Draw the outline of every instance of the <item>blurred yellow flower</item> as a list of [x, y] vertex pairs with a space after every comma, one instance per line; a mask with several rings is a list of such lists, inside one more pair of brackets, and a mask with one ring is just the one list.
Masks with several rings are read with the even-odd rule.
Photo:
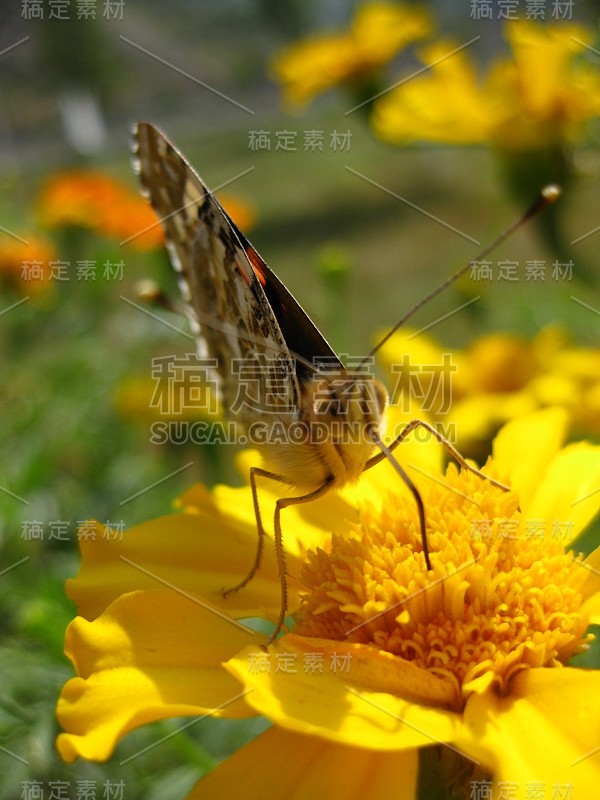
[[593, 33], [579, 25], [569, 24], [540, 25], [530, 21], [516, 20], [505, 24], [505, 36], [512, 54], [495, 60], [485, 77], [478, 77], [477, 69], [464, 51], [454, 53], [456, 43], [440, 41], [422, 50], [422, 61], [433, 65], [431, 69], [395, 89], [376, 102], [373, 117], [374, 130], [382, 138], [400, 145], [418, 140], [457, 143], [487, 143], [504, 150], [542, 150], [557, 143], [570, 142], [582, 137], [588, 120], [600, 115], [600, 70], [582, 57], [586, 48], [593, 40]]
[[[222, 419], [215, 388], [207, 380], [200, 380], [188, 369], [177, 368], [177, 359], [173, 358], [170, 362], [174, 365], [171, 375], [167, 374], [154, 378], [140, 376], [127, 378], [118, 388], [115, 399], [116, 409], [121, 416], [134, 422], [145, 424], [159, 420], [170, 421], [185, 421], [202, 420], [215, 423]], [[194, 365], [195, 356], [192, 357], [186, 366]], [[185, 362], [186, 356], [181, 356], [179, 362]]]
[[433, 65], [428, 71], [413, 78], [375, 101], [372, 119], [374, 130], [380, 138], [398, 144], [405, 144], [421, 140], [458, 144], [478, 143], [488, 140], [490, 131], [501, 110], [499, 99], [491, 97], [479, 83], [476, 67], [464, 51], [455, 52], [458, 48], [455, 42], [446, 40], [436, 42], [421, 49], [420, 56], [424, 63]]
[[600, 115], [600, 71], [596, 64], [582, 58], [595, 37], [594, 32], [576, 24], [539, 25], [529, 22], [517, 21], [507, 24], [505, 34], [512, 52], [512, 58], [501, 60], [493, 66], [489, 76], [489, 93], [502, 99], [504, 113], [492, 132], [492, 140], [497, 146], [507, 149], [537, 149], [559, 142], [572, 142], [581, 138], [590, 119]]
[[274, 79], [282, 85], [285, 101], [291, 106], [304, 106], [318, 94], [334, 86], [341, 84], [359, 85], [379, 74], [380, 68], [408, 44], [427, 35], [431, 29], [431, 21], [427, 11], [417, 6], [374, 2], [362, 5], [357, 10], [349, 30], [343, 33], [317, 34], [293, 45], [276, 56], [272, 61], [271, 70]]
[[600, 435], [600, 350], [570, 345], [566, 332], [554, 325], [545, 329], [531, 341], [510, 333], [495, 333], [482, 336], [464, 350], [445, 348], [432, 338], [406, 329], [395, 334], [380, 350], [379, 358], [389, 375], [391, 402], [400, 405], [404, 412], [418, 416], [425, 410], [453, 438], [462, 454], [483, 457], [489, 450], [491, 440], [499, 428], [510, 419], [550, 406], [562, 406], [568, 413], [574, 435]]
[[[250, 489], [193, 487], [182, 500], [185, 513], [147, 522], [117, 538], [99, 524], [81, 543], [83, 562], [79, 576], [67, 586], [81, 613], [67, 631], [66, 650], [78, 673], [63, 689], [57, 712], [64, 731], [56, 742], [63, 759], [106, 760], [124, 734], [141, 725], [170, 716], [265, 717], [274, 725], [198, 782], [187, 800], [216, 800], [240, 796], [241, 775], [245, 800], [268, 797], [378, 799], [419, 797], [418, 750], [442, 745], [440, 777], [453, 797], [473, 797], [475, 781], [486, 780], [494, 797], [510, 781], [512, 797], [526, 799], [530, 784], [574, 786], [576, 795], [592, 798], [599, 782], [600, 673], [566, 665], [571, 656], [588, 648], [588, 624], [600, 622], [599, 552], [584, 560], [573, 552], [572, 544], [599, 511], [600, 449], [581, 442], [561, 448], [567, 414], [552, 408], [507, 425], [498, 436], [486, 471], [512, 486], [507, 493], [467, 471], [441, 470], [438, 451], [407, 441], [402, 460], [416, 480], [425, 503], [432, 569], [428, 572], [421, 548], [418, 516], [413, 499], [387, 462], [364, 474], [357, 485], [308, 505], [287, 509], [286, 542], [296, 628], [263, 651], [253, 641], [258, 635], [236, 621], [259, 616], [277, 617], [279, 593], [275, 560], [269, 547], [259, 576], [239, 592], [224, 599], [221, 588], [239, 582], [254, 554], [256, 529]], [[276, 497], [267, 489], [261, 500], [266, 505]]]
[[38, 234], [23, 233], [22, 242], [6, 235], [0, 235], [0, 275], [1, 279], [24, 295], [41, 292], [50, 289], [52, 285], [50, 278], [50, 262], [56, 258], [56, 252], [54, 246]]

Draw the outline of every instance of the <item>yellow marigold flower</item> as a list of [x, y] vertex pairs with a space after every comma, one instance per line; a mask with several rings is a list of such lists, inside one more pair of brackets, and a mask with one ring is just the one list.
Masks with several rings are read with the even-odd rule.
[[427, 35], [431, 28], [430, 18], [425, 10], [415, 6], [376, 2], [364, 4], [358, 8], [349, 31], [335, 34], [318, 34], [299, 42], [277, 55], [272, 62], [271, 69], [274, 79], [282, 84], [285, 100], [292, 106], [304, 106], [318, 94], [336, 85], [352, 83], [359, 84], [365, 77], [370, 78], [375, 74], [406, 45]]
[[400, 144], [418, 140], [467, 144], [485, 142], [504, 150], [542, 150], [556, 144], [569, 143], [581, 137], [588, 120], [600, 114], [600, 73], [597, 68], [581, 58], [594, 35], [580, 25], [568, 24], [540, 25], [526, 20], [515, 20], [506, 24], [505, 35], [511, 50], [511, 56], [496, 60], [485, 77], [478, 80], [475, 68], [465, 52], [451, 54], [457, 45], [451, 41], [441, 41], [422, 51], [422, 60], [434, 66], [425, 73], [400, 86], [376, 102], [373, 120], [375, 131], [383, 138]]
[[478, 79], [476, 68], [465, 52], [452, 52], [458, 49], [457, 43], [449, 40], [442, 40], [420, 49], [420, 58], [425, 63], [434, 65], [430, 70], [413, 78], [375, 101], [372, 120], [375, 132], [383, 139], [399, 144], [406, 144], [420, 140], [457, 144], [479, 143], [488, 140], [490, 128], [500, 111], [500, 102], [485, 92]]
[[561, 406], [568, 411], [572, 429], [576, 435], [600, 434], [598, 399], [600, 395], [600, 354], [597, 349], [571, 346], [566, 331], [551, 325], [530, 341], [516, 335], [502, 332], [484, 335], [462, 350], [444, 348], [432, 338], [407, 329], [394, 334], [379, 352], [379, 359], [389, 375], [391, 401], [418, 417], [424, 408], [458, 445], [461, 452], [484, 457], [497, 430], [510, 419], [550, 406]]
[[[454, 797], [468, 797], [473, 775], [499, 782], [511, 782], [514, 798], [526, 798], [529, 784], [574, 786], [576, 796], [594, 798], [600, 778], [600, 673], [567, 665], [571, 656], [587, 648], [589, 623], [600, 623], [600, 550], [583, 559], [572, 545], [600, 508], [600, 448], [582, 442], [561, 448], [567, 417], [561, 409], [549, 409], [508, 424], [497, 437], [486, 471], [512, 486], [506, 493], [468, 472], [442, 471], [430, 444], [408, 443], [400, 458], [417, 483], [425, 501], [432, 570], [428, 572], [421, 549], [418, 518], [412, 498], [387, 463], [365, 473], [356, 487], [289, 510], [284, 527], [296, 629], [262, 652], [252, 631], [237, 627], [237, 620], [259, 616], [276, 617], [280, 600], [273, 554], [250, 585], [225, 600], [220, 589], [243, 578], [255, 547], [256, 531], [250, 489], [194, 487], [181, 501], [185, 513], [148, 522], [116, 539], [98, 525], [96, 541], [82, 540], [83, 563], [79, 576], [67, 586], [82, 615], [70, 625], [65, 648], [79, 675], [64, 687], [57, 712], [65, 731], [57, 740], [62, 758], [107, 759], [123, 734], [144, 723], [171, 716], [211, 714], [232, 719], [264, 714], [274, 726], [199, 781], [187, 800], [237, 797], [242, 778], [245, 798], [284, 797], [417, 798], [418, 750], [445, 744], [455, 763], [446, 778], [453, 783]], [[267, 491], [262, 497], [264, 507], [275, 498]]]
[[468, 351], [469, 373], [467, 377], [468, 384], [465, 388], [469, 393], [478, 392], [511, 392], [522, 388], [533, 376], [537, 371], [538, 366], [531, 346], [520, 337], [509, 333], [500, 332], [483, 336], [473, 342]]
[[489, 93], [503, 97], [504, 115], [493, 132], [493, 138], [497, 144], [506, 149], [539, 149], [545, 144], [560, 142], [571, 142], [580, 138], [589, 119], [600, 115], [600, 73], [597, 66], [580, 58], [595, 39], [593, 32], [575, 24], [538, 25], [524, 20], [507, 23], [505, 35], [512, 52], [512, 59], [499, 61], [490, 71], [488, 87]]
[[118, 388], [115, 399], [116, 410], [123, 417], [142, 424], [159, 420], [170, 421], [186, 421], [202, 420], [215, 423], [223, 419], [216, 394], [209, 381], [198, 379], [198, 375], [185, 375], [185, 370], [180, 369], [181, 375], [165, 376], [156, 379], [138, 376], [126, 379]]
[[56, 252], [54, 246], [38, 234], [24, 233], [22, 242], [6, 235], [0, 236], [0, 276], [4, 281], [23, 294], [29, 294], [42, 292], [51, 288], [50, 275], [50, 262], [56, 258]]

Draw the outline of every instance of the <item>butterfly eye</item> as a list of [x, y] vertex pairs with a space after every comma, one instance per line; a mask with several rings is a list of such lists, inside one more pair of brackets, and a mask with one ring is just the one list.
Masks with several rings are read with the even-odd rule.
[[380, 419], [384, 413], [388, 403], [388, 395], [386, 390], [380, 382], [375, 379], [372, 384], [372, 403], [374, 407], [375, 416]]
[[315, 394], [314, 403], [314, 411], [317, 416], [321, 416], [326, 415], [335, 417], [342, 412], [340, 405], [340, 399], [330, 387]]
[[374, 422], [368, 422], [365, 426], [365, 430], [366, 438], [374, 442], [379, 440], [379, 424]]

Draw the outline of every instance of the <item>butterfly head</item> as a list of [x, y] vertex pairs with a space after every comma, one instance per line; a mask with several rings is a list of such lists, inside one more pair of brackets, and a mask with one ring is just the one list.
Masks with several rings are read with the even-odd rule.
[[[340, 371], [324, 376], [314, 375], [310, 396], [311, 406], [309, 410], [311, 428], [326, 449], [340, 459], [340, 469], [346, 470], [345, 480], [356, 480], [363, 470], [366, 462], [373, 453], [374, 441], [382, 435], [384, 414], [388, 401], [387, 392], [381, 383], [368, 375]], [[339, 470], [332, 469], [335, 475]]]

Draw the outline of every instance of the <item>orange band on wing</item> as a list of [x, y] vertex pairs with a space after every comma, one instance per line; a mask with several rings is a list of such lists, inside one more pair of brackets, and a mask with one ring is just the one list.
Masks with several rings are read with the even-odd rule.
[[266, 265], [257, 253], [251, 246], [246, 249], [246, 254], [257, 277], [264, 288], [267, 284], [267, 277], [264, 269]]

